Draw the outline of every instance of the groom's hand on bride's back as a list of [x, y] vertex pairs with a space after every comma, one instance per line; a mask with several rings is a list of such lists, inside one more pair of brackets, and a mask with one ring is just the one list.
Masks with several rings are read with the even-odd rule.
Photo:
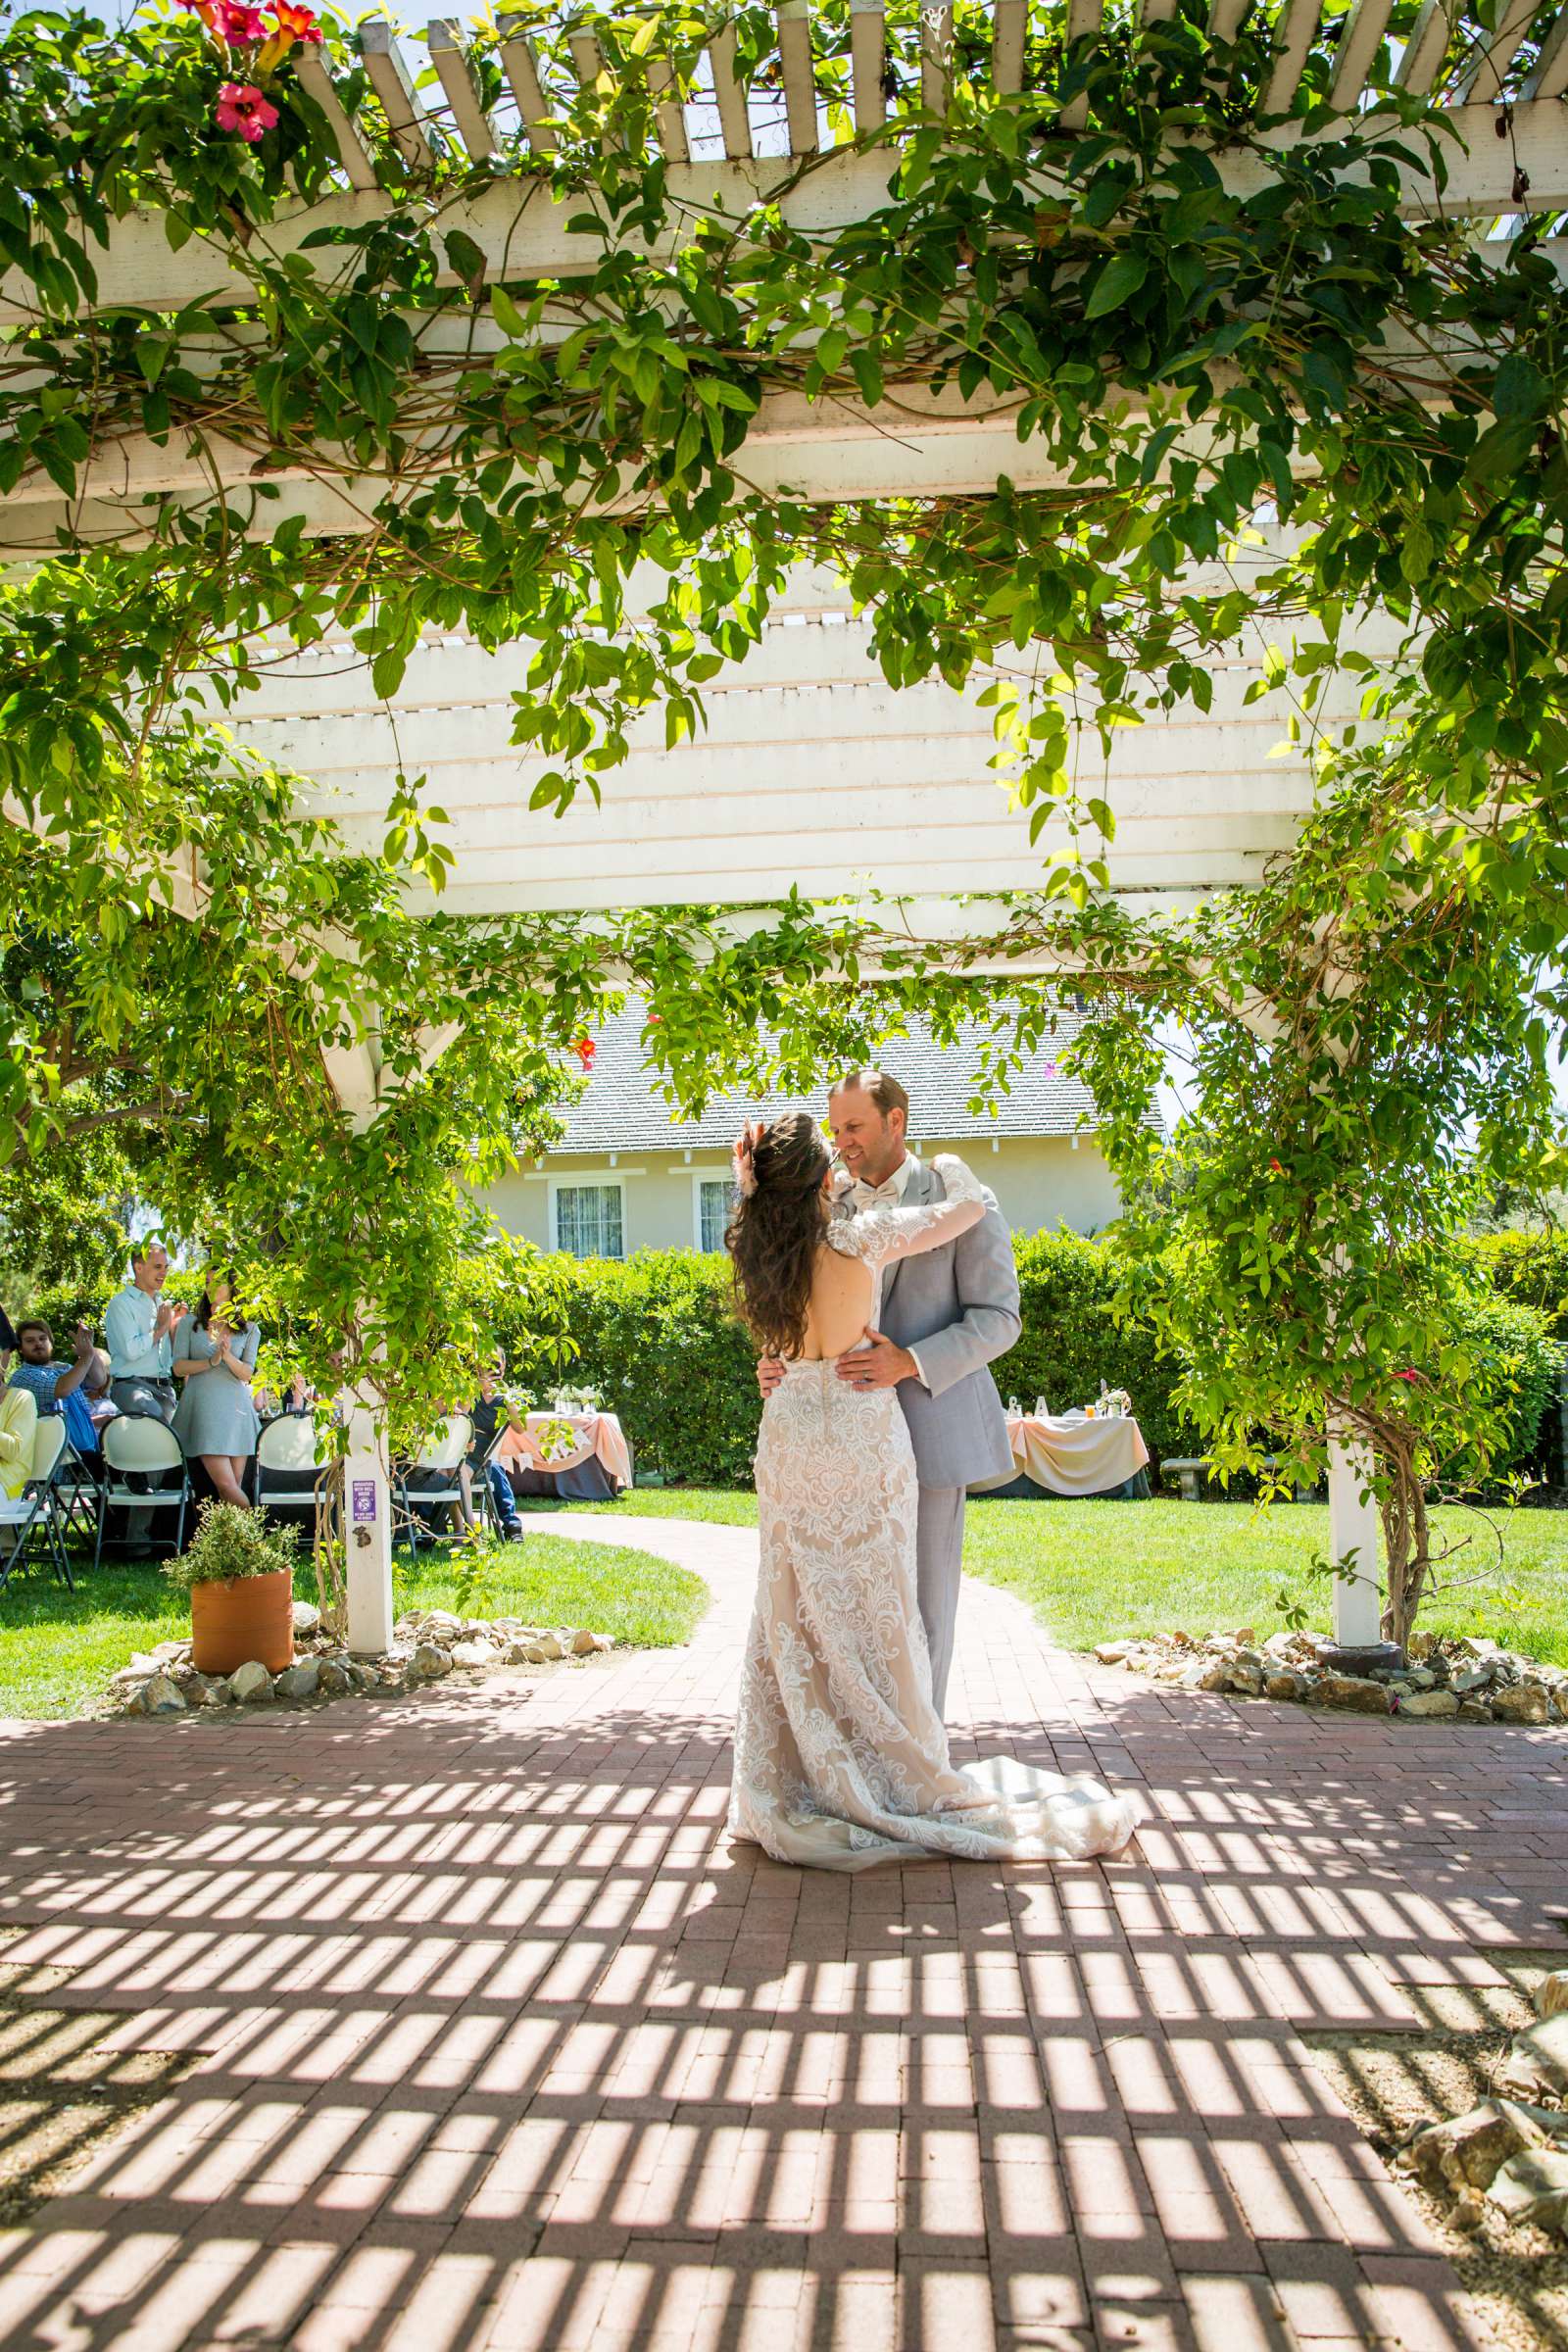
[[920, 1369], [913, 1354], [868, 1325], [865, 1335], [867, 1346], [840, 1355], [835, 1366], [839, 1378], [858, 1390], [895, 1388], [904, 1381], [920, 1379]]
[[785, 1367], [783, 1360], [775, 1356], [763, 1356], [758, 1363], [758, 1382], [760, 1395], [765, 1400], [778, 1386], [784, 1377]]

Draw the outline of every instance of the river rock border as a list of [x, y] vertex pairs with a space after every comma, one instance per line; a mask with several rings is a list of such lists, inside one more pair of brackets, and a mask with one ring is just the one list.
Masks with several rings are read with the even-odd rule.
[[1410, 1641], [1408, 1664], [1360, 1675], [1342, 1674], [1323, 1663], [1321, 1637], [1280, 1631], [1258, 1644], [1250, 1628], [1231, 1633], [1215, 1632], [1200, 1640], [1183, 1632], [1101, 1642], [1094, 1653], [1102, 1664], [1119, 1665], [1179, 1689], [1292, 1701], [1342, 1710], [1426, 1721], [1446, 1719], [1536, 1726], [1568, 1723], [1568, 1670], [1510, 1651], [1484, 1638], [1446, 1638], [1417, 1632]]
[[1516, 2036], [1497, 2073], [1493, 2096], [1459, 2117], [1420, 2126], [1404, 2140], [1394, 2161], [1401, 2169], [1415, 2174], [1432, 2194], [1454, 2199], [1450, 2218], [1459, 2229], [1478, 2229], [1488, 2203], [1510, 2222], [1528, 2223], [1568, 2236], [1568, 1969], [1549, 1974], [1536, 1990], [1537, 2023]]
[[512, 1618], [474, 1619], [440, 1610], [414, 1611], [396, 1621], [393, 1646], [380, 1656], [355, 1657], [322, 1627], [319, 1611], [309, 1603], [296, 1603], [294, 1613], [295, 1662], [275, 1675], [259, 1661], [246, 1662], [225, 1678], [209, 1677], [193, 1668], [190, 1641], [170, 1641], [137, 1657], [112, 1677], [109, 1699], [116, 1711], [165, 1719], [178, 1718], [194, 1711], [239, 1707], [309, 1706], [339, 1698], [409, 1692], [446, 1679], [456, 1670], [472, 1672], [584, 1660], [611, 1650], [613, 1638], [582, 1628], [540, 1629]]

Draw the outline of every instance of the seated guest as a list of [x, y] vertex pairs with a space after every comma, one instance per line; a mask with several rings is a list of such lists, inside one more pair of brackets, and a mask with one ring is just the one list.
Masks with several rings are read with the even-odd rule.
[[118, 1416], [119, 1408], [112, 1402], [109, 1361], [101, 1349], [95, 1349], [93, 1360], [82, 1382], [80, 1393], [101, 1448], [101, 1432], [110, 1420]]
[[31, 1475], [37, 1416], [36, 1404], [30, 1391], [8, 1386], [0, 1391], [0, 1498], [11, 1501], [20, 1495]]
[[187, 1455], [199, 1456], [220, 1500], [245, 1506], [244, 1476], [257, 1445], [259, 1418], [251, 1392], [259, 1343], [259, 1327], [235, 1305], [232, 1275], [211, 1273], [194, 1317], [182, 1330], [172, 1369], [185, 1385], [172, 1426]]
[[89, 1328], [78, 1321], [74, 1334], [74, 1360], [70, 1365], [55, 1359], [52, 1333], [48, 1323], [32, 1318], [17, 1326], [19, 1360], [9, 1385], [31, 1393], [39, 1418], [64, 1414], [72, 1446], [81, 1459], [95, 1465], [99, 1452], [99, 1437], [83, 1391], [89, 1374], [97, 1371], [107, 1385], [108, 1367], [94, 1346]]
[[522, 1427], [520, 1414], [500, 1395], [500, 1384], [505, 1375], [506, 1358], [499, 1350], [494, 1363], [480, 1373], [479, 1393], [470, 1408], [474, 1437], [468, 1456], [460, 1470], [461, 1507], [465, 1526], [471, 1529], [477, 1524], [473, 1506], [472, 1472], [484, 1468], [503, 1537], [510, 1542], [522, 1542], [524, 1532], [508, 1473], [500, 1462], [487, 1460], [503, 1418], [513, 1427]]
[[131, 1250], [129, 1283], [109, 1303], [105, 1324], [110, 1363], [112, 1400], [121, 1413], [160, 1418], [169, 1424], [174, 1417], [176, 1398], [172, 1370], [172, 1338], [189, 1312], [184, 1303], [162, 1301], [159, 1297], [168, 1275], [168, 1253], [161, 1244], [150, 1242]]

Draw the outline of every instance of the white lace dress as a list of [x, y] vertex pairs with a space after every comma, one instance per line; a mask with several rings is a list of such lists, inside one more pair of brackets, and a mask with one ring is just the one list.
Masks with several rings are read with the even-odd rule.
[[[857, 1391], [840, 1379], [834, 1362], [794, 1361], [765, 1406], [756, 1461], [760, 1545], [760, 1581], [742, 1676], [728, 1829], [785, 1862], [847, 1871], [926, 1854], [978, 1859], [1073, 1859], [1119, 1850], [1134, 1833], [1133, 1805], [1092, 1779], [1042, 1772], [1002, 1756], [960, 1773], [950, 1762], [946, 1730], [932, 1703], [929, 1656], [916, 1599], [916, 1473], [907, 1430], [894, 1389]], [[981, 1187], [958, 1158], [939, 1156], [948, 1200], [922, 1208], [882, 1207], [828, 1228], [829, 1246], [869, 1264], [873, 1279], [869, 1324], [877, 1324], [883, 1267], [893, 1259], [953, 1242], [984, 1213]]]

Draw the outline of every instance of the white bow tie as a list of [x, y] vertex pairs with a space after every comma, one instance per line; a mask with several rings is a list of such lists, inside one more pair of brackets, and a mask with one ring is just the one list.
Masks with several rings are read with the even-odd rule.
[[857, 1208], [865, 1208], [878, 1203], [897, 1204], [901, 1198], [901, 1189], [895, 1177], [874, 1188], [861, 1180], [855, 1180], [852, 1189], [852, 1196]]

